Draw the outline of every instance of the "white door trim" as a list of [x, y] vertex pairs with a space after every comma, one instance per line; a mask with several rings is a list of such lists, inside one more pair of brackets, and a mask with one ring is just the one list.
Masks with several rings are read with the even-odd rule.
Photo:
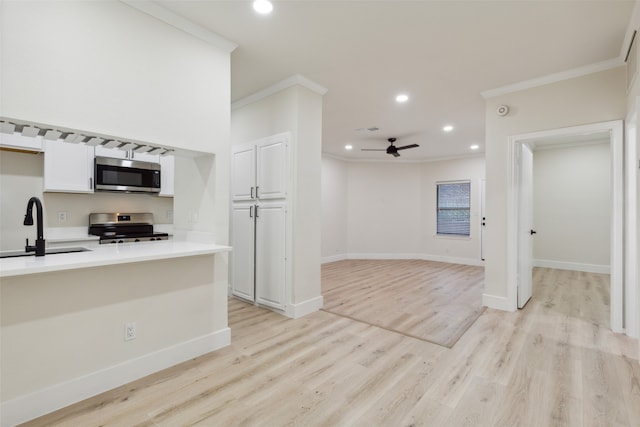
[[519, 166], [518, 145], [537, 139], [555, 136], [565, 136], [594, 133], [609, 132], [612, 168], [611, 251], [611, 285], [610, 308], [611, 316], [610, 327], [615, 332], [623, 332], [624, 252], [624, 193], [623, 120], [612, 121], [516, 135], [508, 137], [509, 164], [508, 171], [507, 202], [507, 302], [510, 310], [515, 311], [517, 307], [518, 234], [519, 211], [518, 207], [519, 193], [518, 182]]

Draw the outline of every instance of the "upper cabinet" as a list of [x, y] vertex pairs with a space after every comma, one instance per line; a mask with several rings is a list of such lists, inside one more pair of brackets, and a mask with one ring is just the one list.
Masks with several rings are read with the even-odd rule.
[[170, 197], [174, 197], [174, 171], [175, 157], [172, 155], [168, 155], [164, 156], [160, 156], [161, 174], [161, 190], [158, 196]]
[[44, 186], [43, 191], [52, 192], [93, 193], [94, 160], [94, 147], [89, 146], [82, 144], [75, 144], [58, 141], [43, 140], [44, 154]]
[[38, 135], [34, 137], [24, 136], [20, 133], [15, 132], [13, 133], [0, 133], [0, 147], [7, 148], [14, 150], [34, 152], [41, 152], [43, 149], [42, 137]]
[[109, 148], [101, 146], [95, 146], [95, 155], [97, 156], [123, 159], [126, 159], [156, 163], [160, 163], [160, 155], [156, 154], [140, 153], [133, 150], [125, 150], [117, 148]]
[[255, 144], [234, 147], [232, 153], [232, 174], [231, 178], [232, 188], [232, 200], [236, 201], [247, 200], [252, 200], [254, 197], [255, 185], [255, 156]]
[[232, 155], [232, 200], [236, 201], [249, 200], [261, 200], [287, 198], [287, 183], [288, 165], [287, 158], [288, 134], [280, 134], [271, 137], [262, 139], [248, 144], [239, 145], [233, 148]]

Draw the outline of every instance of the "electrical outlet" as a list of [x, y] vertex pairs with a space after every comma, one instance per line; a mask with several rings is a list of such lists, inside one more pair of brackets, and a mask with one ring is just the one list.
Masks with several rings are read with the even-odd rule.
[[125, 324], [125, 328], [124, 339], [126, 341], [132, 340], [137, 338], [137, 327], [136, 322], [129, 322]]
[[59, 211], [61, 212], [57, 212], [57, 217], [59, 222], [66, 222], [67, 218], [67, 212], [65, 211]]
[[173, 219], [173, 210], [167, 210], [166, 213], [166, 219], [172, 221]]

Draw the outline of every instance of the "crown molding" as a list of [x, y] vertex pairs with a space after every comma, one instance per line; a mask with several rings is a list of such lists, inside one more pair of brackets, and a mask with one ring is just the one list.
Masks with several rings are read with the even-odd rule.
[[468, 159], [471, 158], [485, 157], [485, 152], [477, 152], [466, 154], [418, 159], [401, 159], [395, 158], [369, 159], [349, 158], [322, 151], [322, 157], [330, 158], [332, 159], [349, 163], [407, 163], [422, 164], [445, 161]]
[[624, 56], [615, 58], [564, 71], [533, 79], [520, 82], [481, 92], [481, 96], [486, 99], [511, 93], [529, 89], [578, 77], [587, 75], [619, 67], [624, 65]]
[[319, 84], [303, 76], [296, 74], [282, 81], [236, 101], [231, 104], [231, 109], [234, 110], [240, 108], [258, 101], [290, 87], [298, 85], [306, 88], [320, 95], [325, 95], [328, 90]]
[[123, 3], [151, 16], [167, 24], [183, 31], [191, 35], [223, 50], [230, 53], [238, 47], [238, 45], [207, 29], [167, 9], [151, 0], [119, 0]]

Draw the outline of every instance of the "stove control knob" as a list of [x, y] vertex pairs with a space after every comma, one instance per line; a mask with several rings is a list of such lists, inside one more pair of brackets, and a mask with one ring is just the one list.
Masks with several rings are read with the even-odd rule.
[[150, 241], [155, 241], [156, 239], [152, 237], [151, 239], [150, 237]]
[[133, 240], [136, 242], [137, 242], [141, 241], [138, 239]]
[[118, 243], [124, 243], [123, 240], [119, 240]]
[[109, 243], [113, 244], [117, 242], [114, 240], [110, 241]]

